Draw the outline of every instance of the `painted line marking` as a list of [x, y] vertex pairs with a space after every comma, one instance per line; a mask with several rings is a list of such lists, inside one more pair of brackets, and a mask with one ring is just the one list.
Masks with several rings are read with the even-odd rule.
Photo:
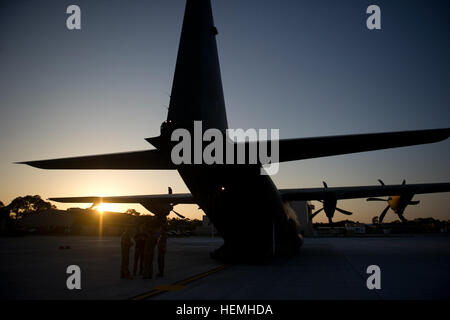
[[188, 284], [192, 282], [206, 277], [213, 274], [227, 269], [230, 265], [223, 265], [218, 267], [217, 267], [208, 271], [201, 273], [180, 281], [178, 281], [170, 285], [162, 285], [158, 286], [146, 293], [131, 298], [131, 300], [144, 300], [166, 292], [174, 291], [178, 291], [184, 289]]
[[179, 285], [162, 285], [158, 286], [154, 289], [161, 291], [179, 291], [185, 288], [187, 286]]

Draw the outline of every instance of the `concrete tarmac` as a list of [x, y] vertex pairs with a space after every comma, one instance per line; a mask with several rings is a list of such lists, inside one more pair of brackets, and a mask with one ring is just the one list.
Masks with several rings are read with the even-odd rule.
[[[143, 279], [137, 276], [134, 280], [120, 279], [120, 266], [121, 260], [120, 237], [74, 237], [30, 236], [14, 238], [0, 238], [0, 255], [1, 259], [0, 270], [0, 299], [128, 299], [157, 287], [175, 282], [212, 269], [221, 264], [209, 258], [209, 252], [223, 243], [222, 239], [200, 238], [170, 238], [168, 242], [168, 251], [166, 255], [166, 269], [164, 278], [157, 278], [156, 254], [154, 261], [154, 279]], [[67, 290], [66, 281], [69, 276], [66, 272], [68, 265], [78, 265], [81, 270], [81, 290]], [[133, 255], [133, 250], [131, 250], [130, 259], [130, 270], [132, 273]], [[70, 247], [70, 249], [59, 250], [60, 245]]]
[[[224, 270], [216, 271], [221, 264], [209, 258], [209, 252], [221, 245], [222, 239], [202, 237], [169, 238], [166, 260], [166, 274], [163, 278], [123, 280], [119, 279], [120, 261], [120, 238], [72, 237], [46, 237], [0, 238], [0, 269], [1, 299], [125, 299], [133, 298], [144, 299], [178, 299], [182, 300], [199, 299], [254, 299], [258, 300], [273, 299], [293, 300], [330, 299], [396, 300], [401, 299], [450, 299], [450, 237], [446, 235], [418, 236], [379, 238], [306, 238], [300, 256], [288, 259], [276, 259], [271, 265], [249, 266], [229, 266]], [[73, 264], [80, 266], [82, 274], [82, 290], [68, 290], [66, 286], [66, 267]], [[381, 270], [381, 290], [368, 290], [366, 283], [368, 276], [366, 270], [369, 265], [378, 265]], [[59, 245], [69, 245], [71, 249], [59, 250]]]

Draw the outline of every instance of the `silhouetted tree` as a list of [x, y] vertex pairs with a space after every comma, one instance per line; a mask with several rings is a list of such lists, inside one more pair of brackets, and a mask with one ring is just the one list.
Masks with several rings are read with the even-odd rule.
[[126, 214], [134, 216], [140, 216], [140, 212], [138, 212], [134, 209], [129, 209], [124, 213]]
[[7, 218], [9, 218], [9, 214], [8, 207], [5, 206], [3, 202], [0, 201], [0, 213], [1, 217], [0, 218], [3, 219], [6, 217]]
[[0, 234], [7, 234], [8, 231], [10, 227], [10, 213], [8, 209], [9, 208], [5, 206], [3, 202], [0, 201]]
[[18, 197], [14, 199], [8, 207], [9, 207], [10, 212], [14, 214], [15, 219], [19, 219], [24, 217], [24, 216], [37, 213], [51, 209], [56, 209], [56, 207], [49, 202], [43, 201], [39, 195], [30, 196], [32, 195], [28, 195], [24, 197]]

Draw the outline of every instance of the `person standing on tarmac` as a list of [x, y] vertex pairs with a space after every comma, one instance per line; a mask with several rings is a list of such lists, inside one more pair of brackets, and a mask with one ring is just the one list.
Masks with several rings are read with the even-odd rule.
[[157, 244], [158, 252], [158, 258], [157, 256], [158, 262], [158, 269], [159, 273], [156, 275], [159, 277], [163, 277], [164, 275], [165, 260], [165, 256], [167, 245], [167, 234], [166, 225], [162, 225], [160, 231], [161, 229]]
[[121, 239], [121, 253], [122, 257], [121, 266], [121, 270], [120, 275], [121, 279], [132, 279], [129, 269], [129, 264], [130, 248], [132, 247], [133, 243], [132, 237], [131, 234], [129, 227], [126, 227], [125, 232], [122, 234]]
[[146, 223], [146, 236], [144, 248], [144, 268], [143, 279], [151, 279], [153, 275], [153, 259], [155, 248], [157, 241], [158, 235], [156, 232], [154, 223]]
[[144, 255], [145, 246], [147, 235], [145, 232], [144, 226], [142, 225], [140, 226], [139, 227], [139, 231], [135, 236], [134, 238], [135, 242], [134, 261], [133, 276], [139, 275], [143, 275], [144, 269]]

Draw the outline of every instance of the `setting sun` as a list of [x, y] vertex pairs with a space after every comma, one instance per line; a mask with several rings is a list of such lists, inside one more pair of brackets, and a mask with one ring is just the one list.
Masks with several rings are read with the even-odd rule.
[[102, 203], [94, 209], [100, 213], [102, 213], [106, 211], [111, 212], [117, 212], [118, 210], [117, 206], [115, 204], [111, 203]]

